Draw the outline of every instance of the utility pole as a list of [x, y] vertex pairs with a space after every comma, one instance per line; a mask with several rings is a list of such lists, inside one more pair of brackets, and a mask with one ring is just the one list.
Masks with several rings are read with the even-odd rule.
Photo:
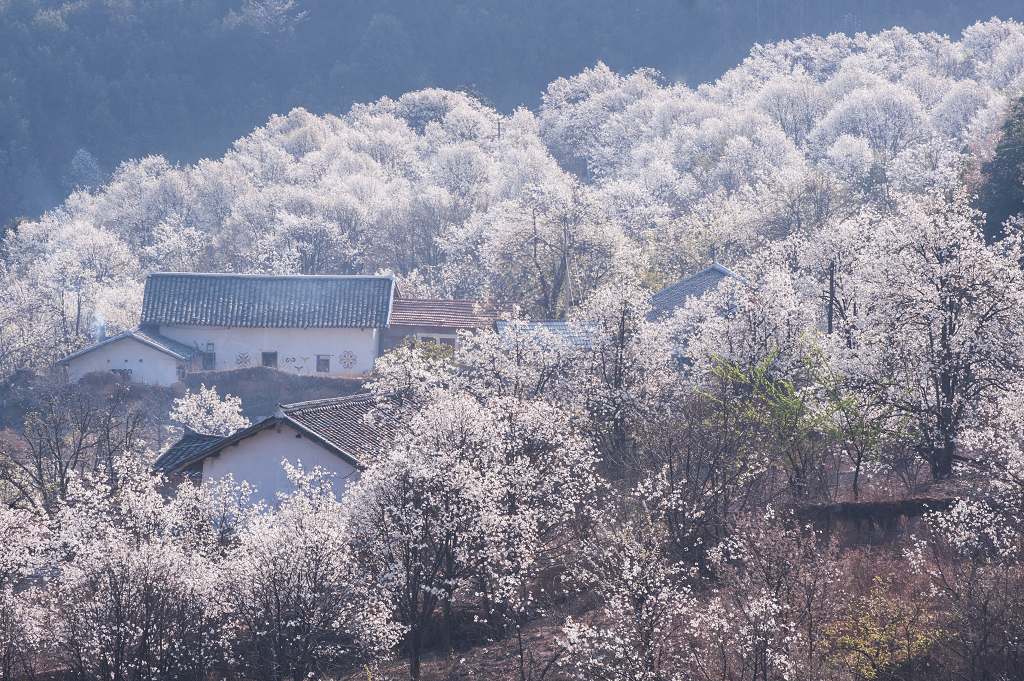
[[830, 261], [829, 276], [829, 294], [827, 306], [827, 333], [832, 335], [833, 329], [834, 312], [835, 290], [835, 261], [834, 258]]

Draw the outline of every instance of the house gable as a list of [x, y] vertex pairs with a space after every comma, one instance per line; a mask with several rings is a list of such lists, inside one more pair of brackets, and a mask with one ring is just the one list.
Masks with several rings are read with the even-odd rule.
[[65, 357], [59, 363], [67, 368], [68, 380], [77, 381], [87, 374], [98, 372], [111, 372], [116, 373], [133, 382], [155, 385], [171, 385], [180, 379], [180, 370], [188, 360], [179, 353], [137, 332], [125, 332]]
[[362, 393], [354, 395], [281, 405], [277, 414], [227, 436], [215, 436], [187, 433], [161, 456], [154, 465], [154, 469], [169, 472], [183, 469], [209, 456], [215, 455], [227, 447], [237, 445], [269, 428], [274, 428], [283, 423], [320, 444], [323, 448], [344, 459], [356, 467], [362, 467], [365, 458], [378, 454], [393, 440], [402, 421], [402, 413], [398, 406], [391, 402], [380, 403], [372, 393]]
[[308, 471], [318, 467], [332, 475], [335, 493], [342, 496], [347, 486], [358, 480], [360, 469], [347, 457], [343, 457], [282, 418], [262, 422], [262, 427], [253, 430], [244, 437], [216, 447], [201, 457], [201, 478], [204, 483], [230, 478], [237, 482], [245, 482], [253, 487], [255, 498], [274, 505], [278, 494], [292, 490], [284, 464], [300, 465]]

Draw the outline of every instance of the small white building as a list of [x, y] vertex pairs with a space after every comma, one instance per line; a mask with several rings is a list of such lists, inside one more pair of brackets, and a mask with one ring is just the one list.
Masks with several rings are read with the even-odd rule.
[[114, 371], [135, 382], [169, 386], [193, 372], [267, 367], [301, 375], [356, 377], [369, 373], [381, 352], [411, 337], [453, 344], [458, 330], [483, 328], [493, 323], [494, 316], [482, 311], [474, 301], [400, 299], [393, 277], [349, 275], [289, 275], [281, 276], [193, 273], [155, 273], [146, 278], [140, 328], [102, 341], [61, 359], [69, 380], [76, 380], [93, 371]]
[[214, 436], [189, 433], [162, 454], [154, 465], [154, 469], [174, 479], [188, 478], [203, 483], [230, 477], [237, 482], [246, 482], [253, 486], [256, 499], [275, 504], [278, 494], [292, 489], [283, 464], [286, 460], [293, 465], [300, 464], [306, 471], [318, 467], [332, 474], [336, 495], [343, 495], [347, 486], [359, 478], [360, 472], [372, 457], [387, 447], [394, 438], [400, 419], [392, 406], [378, 404], [371, 394], [359, 395], [281, 405], [276, 414], [229, 436]]
[[134, 330], [112, 336], [62, 359], [59, 364], [65, 367], [69, 381], [78, 381], [87, 374], [97, 372], [112, 372], [131, 382], [167, 386], [182, 380], [192, 363], [194, 352], [190, 346], [156, 334]]

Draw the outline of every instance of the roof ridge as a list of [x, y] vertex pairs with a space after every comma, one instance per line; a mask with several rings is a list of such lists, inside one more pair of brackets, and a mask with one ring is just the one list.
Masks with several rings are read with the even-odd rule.
[[397, 298], [396, 302], [410, 303], [413, 302], [451, 302], [470, 303], [483, 305], [487, 304], [482, 301], [474, 299], [441, 298], [440, 298]]
[[190, 438], [199, 438], [211, 440], [218, 440], [228, 436], [205, 433], [201, 433], [186, 428], [181, 438], [181, 439]]
[[147, 330], [140, 325], [128, 332], [137, 336], [142, 336], [151, 340], [165, 345], [174, 344], [191, 349], [194, 348], [187, 343], [175, 339], [160, 333]]
[[746, 279], [730, 268], [716, 261], [714, 261], [709, 269], [714, 269], [725, 275], [734, 277], [746, 283]]
[[278, 405], [280, 409], [286, 412], [310, 408], [318, 406], [324, 406], [336, 404], [355, 403], [365, 402], [377, 396], [373, 393], [368, 391], [349, 395], [343, 395], [331, 397]]
[[102, 339], [69, 354], [58, 360], [58, 364], [65, 363], [71, 360], [117, 341], [132, 338], [156, 350], [172, 356], [183, 361], [189, 359], [164, 341], [169, 340], [177, 343], [183, 347], [188, 347], [187, 345], [166, 337], [147, 333], [136, 327]]
[[273, 279], [365, 279], [394, 280], [394, 274], [382, 275], [350, 274], [271, 274], [249, 273], [213, 272], [187, 272], [165, 271], [156, 271], [148, 273], [147, 277], [166, 276], [207, 277], [232, 278]]

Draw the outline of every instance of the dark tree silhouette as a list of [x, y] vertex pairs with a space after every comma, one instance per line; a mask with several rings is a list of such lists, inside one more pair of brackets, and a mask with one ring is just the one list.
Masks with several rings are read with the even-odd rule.
[[990, 240], [998, 238], [1002, 233], [1002, 227], [1007, 218], [1024, 213], [1024, 97], [1015, 103], [1003, 128], [1002, 135], [993, 159], [983, 167], [983, 182], [979, 195], [979, 208], [986, 213], [986, 235]]

